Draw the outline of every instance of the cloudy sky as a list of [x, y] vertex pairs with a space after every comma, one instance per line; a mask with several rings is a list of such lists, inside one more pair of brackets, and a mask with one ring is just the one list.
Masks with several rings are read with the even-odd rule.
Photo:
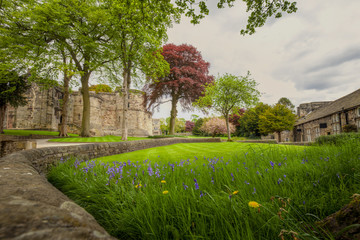
[[[240, 31], [246, 24], [247, 16], [243, 2], [238, 0], [233, 8], [217, 9], [213, 4], [218, 1], [212, 0], [207, 2], [210, 4], [210, 14], [197, 25], [190, 24], [188, 19], [183, 17], [181, 23], [175, 25], [168, 32], [168, 43], [181, 44], [185, 43], [195, 46], [202, 54], [203, 58], [211, 64], [210, 73], [215, 76], [227, 73], [243, 76], [250, 71], [254, 79], [259, 83], [258, 88], [262, 93], [261, 102], [272, 104], [282, 97], [288, 97], [295, 106], [305, 102], [335, 100], [360, 88], [360, 0], [354, 0], [304, 0], [298, 1], [298, 11], [290, 15], [286, 15], [279, 19], [271, 19], [252, 36], [240, 36]], [[170, 105], [163, 104], [159, 110], [154, 112], [154, 118], [169, 117], [170, 113]], [[202, 115], [197, 112], [182, 112], [179, 104], [178, 109], [178, 117], [190, 119], [191, 114]]]

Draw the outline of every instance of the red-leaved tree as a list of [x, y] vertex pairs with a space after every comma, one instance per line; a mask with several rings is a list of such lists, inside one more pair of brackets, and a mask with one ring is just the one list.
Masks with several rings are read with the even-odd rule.
[[[213, 82], [214, 80], [213, 76], [209, 75], [209, 71], [208, 71], [210, 64], [202, 59], [201, 53], [194, 47], [190, 45], [184, 44], [178, 46], [173, 44], [168, 44], [163, 46], [163, 50], [162, 54], [170, 66], [170, 73], [165, 77], [159, 79], [155, 79], [149, 84], [144, 87], [146, 93], [146, 102], [148, 108], [155, 108], [165, 102], [171, 101], [172, 107], [171, 106], [170, 125], [170, 135], [174, 135], [175, 125], [175, 121], [177, 114], [177, 104], [179, 101], [184, 111], [192, 109], [192, 102], [199, 98], [204, 90], [204, 85]], [[170, 100], [162, 101], [170, 97]]]
[[[222, 118], [212, 118], [207, 121], [201, 126], [200, 130], [208, 134], [211, 134], [213, 138], [214, 137], [218, 134], [227, 134], [227, 131], [226, 120]], [[231, 123], [229, 123], [229, 127], [230, 133], [234, 133], [235, 132], [235, 128], [233, 124]]]
[[229, 117], [229, 122], [233, 124], [236, 127], [240, 126], [239, 119], [240, 121], [241, 116], [243, 116], [245, 112], [245, 109], [243, 108], [241, 108], [231, 114]]
[[188, 132], [192, 132], [193, 129], [195, 125], [195, 123], [191, 121], [186, 121], [185, 126], [185, 131]]

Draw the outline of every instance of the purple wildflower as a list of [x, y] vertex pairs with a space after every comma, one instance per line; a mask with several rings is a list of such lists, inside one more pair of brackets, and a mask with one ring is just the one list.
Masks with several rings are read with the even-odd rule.
[[275, 164], [274, 162], [270, 161], [271, 167], [273, 168]]
[[183, 185], [185, 191], [188, 187], [187, 184], [186, 186], [184, 182]]
[[153, 168], [152, 170], [151, 165], [149, 165], [148, 170], [147, 168], [149, 176], [152, 176], [153, 174]]
[[199, 188], [199, 186], [197, 181], [194, 177], [195, 187], [195, 189], [198, 190]]
[[234, 181], [234, 177], [233, 173], [231, 173], [232, 181]]
[[279, 178], [277, 182], [278, 184], [278, 185], [282, 182], [284, 181], [280, 178]]
[[254, 194], [256, 193], [256, 188], [254, 186], [254, 191], [251, 193]]

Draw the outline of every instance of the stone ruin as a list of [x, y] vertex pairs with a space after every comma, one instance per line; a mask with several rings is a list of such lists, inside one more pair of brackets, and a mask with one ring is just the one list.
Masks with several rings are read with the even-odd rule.
[[[45, 89], [38, 85], [33, 84], [26, 94], [27, 100], [27, 105], [16, 108], [8, 107], [4, 124], [6, 129], [36, 129], [58, 131], [58, 126], [61, 120], [61, 105], [63, 94], [60, 88], [56, 87]], [[90, 92], [90, 133], [95, 136], [114, 135], [122, 135], [121, 128], [123, 118], [123, 99], [121, 93], [117, 92], [107, 93], [100, 93]], [[153, 129], [160, 126], [153, 126], [152, 113], [147, 110], [143, 103], [144, 99], [144, 92], [137, 90], [130, 90], [128, 110], [128, 136], [148, 136], [153, 135]], [[80, 91], [75, 91], [70, 94], [70, 98], [68, 106], [68, 129], [70, 133], [79, 133], [82, 119], [83, 100]]]

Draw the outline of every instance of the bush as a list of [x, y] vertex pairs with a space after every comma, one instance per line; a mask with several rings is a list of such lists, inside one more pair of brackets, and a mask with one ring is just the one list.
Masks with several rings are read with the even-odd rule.
[[199, 118], [195, 123], [195, 125], [193, 129], [192, 130], [193, 135], [197, 135], [198, 136], [203, 134], [203, 133], [200, 129], [204, 121], [202, 118]]
[[356, 125], [352, 124], [348, 124], [343, 126], [343, 131], [347, 133], [352, 132], [357, 132], [357, 128]]
[[[227, 128], [225, 119], [219, 118], [211, 118], [203, 124], [200, 130], [212, 136], [213, 137], [220, 135], [226, 135], [227, 137]], [[230, 134], [235, 132], [235, 128], [233, 124], [229, 123]]]
[[321, 136], [317, 138], [316, 139], [315, 141], [316, 145], [342, 145], [351, 141], [356, 141], [360, 142], [360, 133], [344, 133], [340, 134], [334, 135]]

